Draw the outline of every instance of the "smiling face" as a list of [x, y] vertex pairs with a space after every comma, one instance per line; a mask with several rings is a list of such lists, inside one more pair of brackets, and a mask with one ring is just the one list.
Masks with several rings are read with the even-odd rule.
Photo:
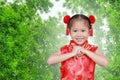
[[73, 25], [72, 23], [70, 30], [69, 28], [70, 35], [73, 41], [74, 40], [77, 44], [81, 45], [88, 39], [90, 31], [89, 26], [87, 21], [83, 19], [79, 19], [75, 21], [74, 20]]

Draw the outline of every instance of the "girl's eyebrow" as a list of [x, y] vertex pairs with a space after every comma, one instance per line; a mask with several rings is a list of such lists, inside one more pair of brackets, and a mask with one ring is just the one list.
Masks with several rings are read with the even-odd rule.
[[77, 28], [71, 28], [74, 29], [79, 29]]
[[[80, 28], [82, 30], [87, 28]], [[80, 29], [78, 28], [71, 28], [74, 29]]]

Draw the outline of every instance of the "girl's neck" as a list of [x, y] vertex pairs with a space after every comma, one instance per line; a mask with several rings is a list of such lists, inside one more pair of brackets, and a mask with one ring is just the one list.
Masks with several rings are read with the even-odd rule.
[[87, 43], [88, 43], [87, 39], [83, 44], [77, 44], [74, 40], [70, 40], [70, 45], [75, 46], [82, 46]]

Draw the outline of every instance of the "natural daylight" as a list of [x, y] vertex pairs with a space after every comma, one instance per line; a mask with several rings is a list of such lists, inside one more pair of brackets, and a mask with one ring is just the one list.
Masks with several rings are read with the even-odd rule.
[[[50, 55], [54, 55], [54, 52], [61, 53], [56, 51], [62, 50], [64, 54], [65, 49], [68, 52], [65, 48], [60, 48], [66, 45], [70, 42], [72, 38], [75, 45], [81, 45], [85, 42], [80, 43], [81, 40], [82, 42], [81, 36], [80, 38], [76, 37], [74, 32], [76, 32], [75, 28], [77, 24], [70, 24], [75, 25], [68, 28], [69, 35], [66, 35], [66, 26], [69, 26], [69, 24], [66, 24], [64, 20], [63, 20], [66, 15], [68, 15], [71, 17], [76, 14], [83, 14], [88, 17], [92, 14], [95, 18], [95, 22], [92, 25], [93, 31], [93, 35], [88, 38], [89, 35], [89, 30], [91, 28], [84, 28], [86, 25], [82, 24], [79, 25], [84, 25], [80, 28], [76, 28], [79, 29], [83, 28], [86, 30], [84, 31], [88, 31], [85, 36], [85, 40], [87, 40], [88, 39], [89, 43], [95, 45], [99, 46], [99, 50], [103, 52], [102, 56], [97, 56], [94, 58], [88, 54], [90, 53], [94, 53], [94, 50], [91, 52], [80, 47], [76, 47], [80, 50], [80, 55], [77, 54], [73, 48], [74, 51], [72, 57], [77, 55], [77, 57], [82, 57], [80, 56], [86, 55], [89, 57], [96, 63], [94, 75], [92, 75], [94, 78], [87, 78], [82, 74], [82, 78], [74, 78], [74, 80], [93, 80], [91, 79], [98, 80], [120, 80], [120, 48], [120, 34], [119, 36], [120, 30], [120, 22], [119, 24], [120, 16], [120, 0], [0, 0], [0, 80], [69, 80], [73, 80], [73, 78], [68, 78], [63, 76], [67, 76], [63, 71], [61, 74], [61, 70], [60, 68], [61, 64], [59, 60], [57, 59], [61, 59], [59, 57], [51, 59]], [[88, 64], [86, 70], [90, 68]], [[94, 47], [95, 51], [98, 48]], [[85, 75], [86, 73], [85, 70], [83, 70]], [[98, 50], [96, 53], [100, 53]], [[91, 76], [91, 75], [87, 75], [87, 76]], [[85, 23], [88, 24], [89, 26], [89, 23]], [[99, 58], [99, 60], [97, 59], [96, 58]], [[60, 76], [63, 75], [62, 77]]]

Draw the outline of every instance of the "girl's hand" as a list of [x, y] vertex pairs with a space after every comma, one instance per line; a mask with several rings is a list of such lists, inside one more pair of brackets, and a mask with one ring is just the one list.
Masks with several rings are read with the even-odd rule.
[[81, 56], [85, 53], [83, 53], [84, 48], [79, 46], [74, 46], [72, 52], [73, 55], [74, 53], [74, 56]]

